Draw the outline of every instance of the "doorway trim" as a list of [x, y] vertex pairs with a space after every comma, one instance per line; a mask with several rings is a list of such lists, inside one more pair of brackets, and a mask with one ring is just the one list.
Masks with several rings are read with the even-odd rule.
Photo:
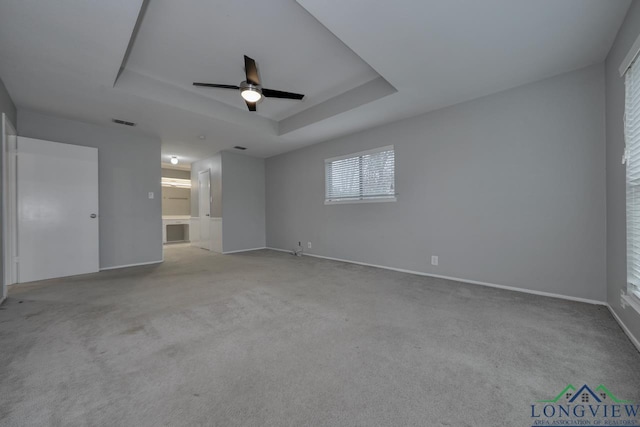
[[2, 293], [0, 302], [6, 298], [8, 286], [17, 283], [17, 264], [18, 260], [17, 235], [17, 213], [16, 194], [17, 188], [16, 177], [17, 133], [15, 126], [11, 123], [5, 113], [2, 113], [2, 163], [0, 166], [3, 179], [2, 182], [2, 209], [3, 227], [2, 232], [3, 266], [2, 289]]
[[[211, 232], [210, 228], [211, 212], [211, 203], [212, 199], [211, 194], [211, 173], [209, 168], [198, 172], [198, 202], [199, 232], [199, 247], [207, 250], [211, 250]], [[202, 189], [201, 186], [201, 182], [207, 182], [207, 190], [206, 199], [208, 202], [208, 213], [202, 217], [203, 207], [201, 203], [205, 197], [205, 194], [201, 194]]]

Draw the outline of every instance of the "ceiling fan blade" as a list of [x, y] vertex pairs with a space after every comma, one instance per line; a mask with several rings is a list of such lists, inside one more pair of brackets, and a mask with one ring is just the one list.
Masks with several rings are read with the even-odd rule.
[[263, 88], [262, 91], [263, 96], [268, 97], [276, 98], [289, 99], [301, 100], [304, 96], [303, 94], [299, 94], [295, 93], [281, 91]]
[[246, 103], [249, 111], [256, 111], [256, 102], [250, 102], [245, 100]]
[[245, 55], [244, 54], [245, 65], [246, 81], [251, 84], [258, 85], [260, 84], [257, 68], [255, 61], [251, 58]]
[[206, 83], [202, 83], [194, 82], [193, 84], [194, 86], [207, 87], [215, 88], [232, 89], [238, 90], [240, 86], [228, 85], [216, 84]]

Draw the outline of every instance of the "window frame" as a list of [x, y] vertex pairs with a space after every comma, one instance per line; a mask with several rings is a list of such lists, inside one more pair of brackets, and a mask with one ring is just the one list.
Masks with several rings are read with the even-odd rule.
[[[625, 143], [625, 150], [623, 156], [623, 162], [625, 166], [625, 215], [628, 211], [629, 199], [629, 192], [628, 187], [629, 183], [628, 174], [629, 158], [630, 148], [627, 139], [627, 98], [628, 90], [626, 86], [626, 73], [634, 67], [640, 67], [640, 63], [638, 59], [640, 56], [640, 36], [638, 36], [621, 64], [619, 68], [620, 75], [623, 79], [623, 84], [625, 85], [623, 134]], [[625, 226], [627, 268], [626, 275], [626, 286], [622, 296], [622, 304], [631, 306], [640, 314], [640, 283], [634, 283], [630, 280], [628, 260], [629, 256], [629, 244], [628, 217]], [[640, 69], [636, 70], [640, 73]]]
[[[324, 160], [324, 177], [325, 181], [324, 204], [327, 205], [352, 204], [365, 203], [376, 203], [397, 202], [396, 181], [395, 154], [395, 148], [393, 144], [381, 147], [334, 157], [328, 158]], [[362, 196], [363, 189], [362, 184], [362, 162], [359, 163], [360, 171], [360, 177], [359, 181], [360, 187], [360, 196], [341, 200], [327, 198], [327, 185], [328, 181], [327, 170], [327, 165], [330, 163], [342, 160], [360, 157], [367, 155], [380, 153], [387, 151], [394, 151], [394, 161], [393, 180], [394, 194], [387, 196]]]
[[[630, 245], [638, 245], [637, 241], [640, 237], [629, 232], [630, 219], [629, 214], [629, 205], [633, 203], [633, 198], [630, 198], [630, 188], [636, 188], [635, 192], [640, 192], [640, 183], [630, 183], [629, 170], [632, 158], [630, 153], [633, 148], [630, 144], [629, 137], [627, 133], [628, 124], [627, 119], [627, 108], [628, 98], [627, 77], [626, 72], [631, 72], [632, 67], [634, 72], [639, 71], [634, 68], [633, 61], [628, 67], [623, 77], [625, 78], [625, 93], [624, 130], [625, 150], [623, 158], [623, 162], [625, 165], [625, 207], [626, 221], [625, 226], [627, 270], [626, 275], [626, 291], [628, 296], [640, 304], [640, 283], [634, 283], [634, 275], [630, 273]], [[640, 201], [635, 200], [635, 205], [640, 204]], [[636, 218], [635, 214], [632, 218]], [[635, 256], [633, 259], [637, 259]]]

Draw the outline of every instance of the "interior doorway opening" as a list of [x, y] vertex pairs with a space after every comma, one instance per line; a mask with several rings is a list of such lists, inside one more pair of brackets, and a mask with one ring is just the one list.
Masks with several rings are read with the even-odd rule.
[[191, 228], [191, 165], [162, 163], [162, 218], [163, 228], [162, 232], [164, 245], [183, 243], [189, 243], [193, 237]]

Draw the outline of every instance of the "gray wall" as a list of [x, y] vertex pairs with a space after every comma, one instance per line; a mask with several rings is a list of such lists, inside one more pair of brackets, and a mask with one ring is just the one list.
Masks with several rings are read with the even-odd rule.
[[2, 80], [0, 78], [0, 113], [5, 113], [13, 125], [13, 126], [17, 126], [17, 111], [15, 106]]
[[[601, 301], [605, 301], [605, 224], [604, 67], [600, 64], [451, 107], [270, 158], [266, 162], [266, 195], [267, 247], [290, 249], [302, 240], [305, 251], [325, 256]], [[324, 159], [391, 144], [395, 144], [397, 202], [335, 205], [324, 205]], [[430, 266], [431, 255], [439, 255], [440, 266]], [[308, 241], [312, 242], [313, 250], [305, 249]]]
[[623, 309], [620, 304], [620, 296], [621, 290], [626, 290], [626, 212], [625, 168], [621, 163], [621, 159], [624, 149], [624, 132], [623, 121], [625, 97], [624, 79], [620, 77], [618, 69], [627, 53], [640, 33], [640, 3], [636, 0], [632, 4], [610, 52], [606, 60], [606, 125], [607, 181], [607, 299], [611, 307], [636, 338], [640, 339], [640, 315], [631, 308]]
[[[17, 126], [17, 113], [16, 108], [2, 80], [0, 78], [0, 117], [3, 112], [12, 124], [13, 126]], [[0, 196], [0, 280], [4, 283], [4, 252], [2, 242], [4, 237], [3, 234], [3, 230], [4, 224], [2, 199]], [[3, 188], [4, 171], [2, 167], [4, 164], [4, 151], [0, 149], [0, 189]]]
[[222, 223], [223, 231], [223, 251], [225, 252], [265, 247], [265, 163], [263, 159], [227, 152], [222, 152], [222, 179], [223, 219]]
[[199, 216], [198, 179], [199, 172], [209, 169], [210, 173], [210, 192], [211, 202], [210, 215], [214, 218], [222, 218], [222, 158], [220, 153], [217, 154], [209, 158], [198, 161], [191, 164], [191, 178], [192, 182], [191, 193], [191, 215], [195, 217]]
[[[161, 144], [159, 139], [135, 134], [131, 131], [69, 120], [20, 109], [18, 113], [19, 122], [18, 133], [22, 136], [59, 142], [98, 148], [99, 164], [100, 250], [100, 268], [158, 261], [162, 260], [161, 182]], [[148, 192], [154, 192], [154, 199], [148, 199]]]
[[198, 216], [198, 173], [209, 168], [211, 183], [211, 217], [222, 218], [222, 250], [226, 252], [265, 247], [265, 186], [264, 182], [265, 172], [264, 159], [260, 159], [228, 152], [220, 152], [212, 157], [192, 163], [191, 168], [192, 187], [191, 192], [191, 211], [193, 216]]

